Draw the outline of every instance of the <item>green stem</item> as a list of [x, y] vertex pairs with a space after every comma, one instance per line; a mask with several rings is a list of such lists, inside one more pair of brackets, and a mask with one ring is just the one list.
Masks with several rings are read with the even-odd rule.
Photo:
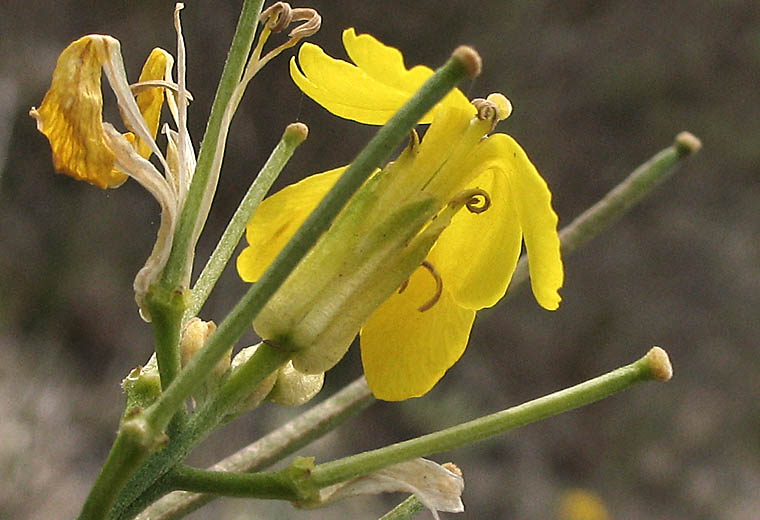
[[[623, 181], [606, 194], [603, 198], [582, 213], [560, 232], [561, 249], [563, 256], [568, 255], [581, 247], [611, 226], [658, 186], [673, 175], [683, 160], [697, 152], [701, 146], [699, 139], [687, 132], [682, 132], [676, 136], [674, 144], [658, 153], [637, 168]], [[516, 287], [522, 285], [529, 277], [527, 257], [523, 256], [518, 263], [511, 282], [509, 296], [514, 295]]]
[[[285, 470], [264, 474], [231, 474], [224, 471], [208, 471], [194, 470], [193, 480], [177, 480], [174, 472], [167, 475], [172, 488], [180, 488], [214, 494], [260, 498], [277, 498], [289, 500], [310, 501], [317, 489], [365, 475], [397, 463], [466, 445], [594, 402], [629, 388], [639, 382], [651, 380], [667, 381], [673, 373], [666, 352], [655, 346], [646, 356], [633, 363], [581, 384], [529, 402], [516, 407], [411, 440], [309, 468], [304, 476], [304, 462], [297, 461]], [[186, 509], [177, 512], [169, 511], [166, 516], [145, 516], [145, 518], [165, 520], [185, 515], [190, 511]]]
[[78, 518], [80, 520], [102, 520], [110, 509], [115, 500], [117, 492], [124, 486], [130, 476], [142, 463], [151, 451], [157, 449], [166, 438], [158, 439], [154, 436], [146, 435], [147, 425], [138, 417], [125, 420], [120, 427], [119, 433], [98, 476]]
[[[124, 490], [120, 495], [113, 512], [108, 518], [129, 518], [140, 511], [132, 506], [145, 491], [153, 487], [161, 476], [181, 462], [188, 454], [194, 445], [203, 440], [225, 414], [231, 399], [240, 399], [289, 358], [290, 354], [270, 347], [264, 344], [254, 354], [250, 359], [235, 372], [235, 376], [228, 379], [213, 399], [192, 415], [183, 429], [161, 450], [153, 454], [128, 482]], [[138, 417], [146, 422], [154, 432], [156, 427], [150, 424], [151, 407]], [[203, 353], [202, 349], [194, 358]]]
[[321, 488], [367, 474], [394, 464], [448, 450], [479, 441], [514, 429], [594, 402], [627, 389], [639, 382], [650, 380], [667, 380], [670, 376], [670, 364], [664, 351], [655, 346], [646, 356], [631, 364], [575, 386], [534, 400], [512, 408], [414, 439], [315, 466], [311, 476], [311, 482], [315, 487]]
[[162, 276], [161, 285], [167, 288], [179, 287], [186, 278], [190, 268], [187, 264], [189, 251], [195, 247], [192, 243], [199, 214], [207, 191], [215, 156], [218, 152], [220, 134], [223, 130], [224, 114], [235, 89], [241, 78], [254, 40], [263, 0], [244, 0], [240, 16], [212, 107], [187, 198], [183, 207], [175, 234], [171, 252]]
[[293, 501], [301, 498], [287, 473], [279, 472], [271, 474], [241, 473], [231, 473], [198, 469], [185, 466], [181, 466], [172, 472], [173, 483], [179, 489], [202, 493], [214, 493], [226, 496], [265, 499], [276, 499]]
[[181, 370], [181, 361], [179, 347], [181, 332], [181, 319], [184, 308], [184, 296], [181, 292], [165, 291], [155, 287], [148, 295], [147, 304], [152, 320], [156, 357], [162, 388], [167, 388]]
[[289, 160], [297, 147], [304, 141], [307, 135], [307, 127], [301, 123], [294, 123], [287, 127], [280, 141], [259, 173], [254, 180], [230, 221], [214, 251], [210, 257], [199, 277], [192, 291], [192, 301], [185, 313], [184, 321], [198, 314], [231, 257], [244, 232], [247, 223], [275, 180]]
[[416, 516], [427, 509], [414, 495], [412, 495], [398, 505], [393, 509], [381, 517], [379, 520], [408, 520]]
[[[369, 406], [374, 400], [364, 378], [361, 377], [332, 396], [271, 433], [221, 461], [209, 469], [216, 471], [236, 472], [259, 471], [272, 465], [336, 428], [346, 420]], [[185, 516], [218, 497], [218, 494], [178, 492], [171, 494], [156, 502], [145, 510], [138, 518], [142, 520], [175, 520]], [[145, 495], [141, 496], [141, 503], [135, 504], [135, 512], [140, 511], [171, 489], [171, 473], [157, 481]]]

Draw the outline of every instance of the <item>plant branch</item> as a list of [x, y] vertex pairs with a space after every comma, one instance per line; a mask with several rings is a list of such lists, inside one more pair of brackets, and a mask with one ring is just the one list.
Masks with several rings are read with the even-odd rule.
[[[600, 200], [577, 217], [559, 232], [562, 256], [567, 256], [607, 229], [630, 210], [660, 184], [672, 176], [683, 161], [701, 148], [700, 140], [686, 131], [677, 135], [673, 145], [659, 152], [637, 168], [624, 180], [610, 191]], [[519, 261], [512, 279], [507, 297], [513, 296], [515, 289], [523, 284], [529, 277], [527, 256], [523, 255]]]
[[640, 382], [651, 380], [667, 381], [673, 373], [665, 351], [655, 346], [647, 355], [635, 362], [593, 379], [567, 389], [533, 400], [518, 406], [433, 433], [378, 449], [318, 465], [312, 471], [311, 482], [315, 487], [321, 488], [367, 474], [400, 462], [426, 456], [476, 442], [514, 429], [597, 401], [627, 389]]
[[306, 139], [308, 131], [306, 125], [299, 123], [293, 123], [287, 127], [280, 141], [259, 173], [254, 180], [230, 221], [214, 251], [211, 255], [199, 277], [192, 291], [192, 300], [184, 316], [183, 322], [198, 314], [233, 254], [249, 220], [280, 173], [291, 157], [297, 147]]
[[[332, 396], [279, 428], [208, 469], [216, 471], [238, 472], [263, 470], [331, 431], [351, 417], [363, 410], [375, 401], [370, 392], [365, 379], [361, 377]], [[181, 518], [218, 497], [218, 495], [177, 491], [155, 502], [138, 516], [136, 520], [174, 520]], [[156, 496], [147, 497], [147, 503], [153, 502], [169, 488], [168, 483], [171, 479], [162, 477], [156, 484]]]
[[170, 289], [181, 286], [189, 273], [190, 266], [186, 265], [190, 257], [187, 253], [194, 248], [195, 228], [208, 186], [215, 157], [219, 151], [219, 136], [223, 130], [224, 114], [235, 89], [241, 78], [254, 40], [263, 3], [263, 0], [244, 0], [242, 9], [213, 103], [190, 188], [178, 222], [170, 255], [165, 267], [160, 284], [164, 287]]

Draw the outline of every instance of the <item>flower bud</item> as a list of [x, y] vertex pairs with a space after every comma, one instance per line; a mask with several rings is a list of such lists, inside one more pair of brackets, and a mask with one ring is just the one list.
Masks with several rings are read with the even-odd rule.
[[[187, 365], [195, 354], [201, 350], [206, 342], [215, 331], [217, 327], [213, 321], [205, 322], [199, 318], [195, 317], [188, 321], [183, 330], [180, 345], [181, 363], [183, 367]], [[217, 389], [226, 376], [230, 368], [231, 349], [221, 358], [208, 375], [204, 384], [200, 386], [193, 396], [197, 403], [201, 403], [212, 393]]]
[[[224, 422], [227, 422], [242, 414], [255, 408], [266, 398], [274, 386], [277, 379], [278, 371], [274, 371], [255, 387], [251, 391], [247, 397], [230, 407], [228, 414], [224, 417]], [[242, 349], [232, 360], [231, 365], [231, 375], [233, 374], [252, 357], [261, 344], [259, 344]]]
[[277, 371], [277, 377], [274, 386], [265, 399], [281, 405], [292, 406], [298, 406], [307, 402], [317, 395], [323, 386], [324, 378], [324, 373], [312, 375], [305, 374], [300, 372], [294, 368], [291, 361]]
[[157, 365], [155, 354], [154, 354], [144, 366], [138, 366], [129, 373], [127, 377], [122, 380], [121, 385], [126, 397], [125, 414], [129, 414], [136, 410], [147, 408], [157, 399], [161, 392], [161, 387], [160, 376]]

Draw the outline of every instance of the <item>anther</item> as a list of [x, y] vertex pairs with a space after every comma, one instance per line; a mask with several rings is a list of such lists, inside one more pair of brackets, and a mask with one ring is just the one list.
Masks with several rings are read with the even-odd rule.
[[497, 123], [509, 117], [512, 111], [512, 106], [509, 100], [501, 94], [497, 93], [492, 93], [485, 99], [481, 98], [473, 99], [471, 102], [477, 111], [477, 118], [482, 121], [490, 120], [492, 123], [491, 132], [494, 129]]
[[460, 204], [466, 206], [471, 213], [478, 214], [487, 210], [491, 205], [491, 200], [489, 194], [484, 190], [480, 188], [473, 188], [461, 191], [449, 204], [454, 205]]
[[[436, 288], [432, 298], [417, 309], [420, 312], [425, 312], [434, 306], [440, 299], [443, 289], [443, 281], [440, 275], [433, 265], [428, 261], [426, 260], [421, 263], [421, 267], [424, 267], [433, 277], [436, 283]], [[398, 294], [403, 293], [407, 288], [409, 284], [409, 279], [406, 279], [398, 289]]]
[[297, 41], [303, 38], [309, 37], [318, 32], [321, 26], [321, 17], [316, 10], [309, 8], [297, 8], [292, 10], [292, 17], [293, 21], [302, 21], [304, 22], [289, 33], [289, 37]]
[[427, 269], [433, 277], [436, 283], [435, 293], [431, 299], [417, 309], [420, 312], [425, 312], [434, 306], [440, 299], [443, 289], [443, 282], [441, 276], [432, 264], [427, 261], [423, 261], [421, 266]]
[[277, 2], [262, 12], [260, 16], [261, 21], [266, 23], [272, 33], [278, 33], [283, 31], [289, 26], [293, 19], [293, 11], [290, 5], [285, 2]]
[[497, 115], [497, 108], [494, 103], [483, 98], [476, 98], [471, 101], [471, 103], [477, 110], [477, 118], [481, 120], [491, 120], [496, 121]]

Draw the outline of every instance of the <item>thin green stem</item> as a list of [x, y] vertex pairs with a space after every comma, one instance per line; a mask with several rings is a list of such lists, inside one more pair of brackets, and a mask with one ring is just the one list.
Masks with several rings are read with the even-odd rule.
[[178, 292], [158, 290], [151, 291], [148, 295], [147, 304], [151, 316], [156, 357], [162, 388], [168, 387], [181, 370], [181, 363], [179, 346], [181, 331], [181, 319], [184, 308], [184, 295]]
[[[153, 449], [157, 448], [161, 441], [166, 441], [165, 437], [159, 440], [152, 436], [146, 435], [147, 425], [139, 418], [128, 419], [123, 422], [118, 435], [98, 476], [78, 518], [80, 520], [102, 520], [111, 508], [115, 500], [117, 492], [123, 487], [129, 477], [142, 463]], [[146, 445], [146, 442], [155, 442], [155, 445]]]
[[181, 285], [188, 275], [188, 270], [192, 267], [187, 265], [190, 250], [194, 247], [193, 241], [197, 222], [208, 187], [215, 156], [218, 152], [220, 134], [223, 130], [224, 115], [234, 91], [242, 76], [255, 36], [263, 0], [244, 0], [240, 16], [212, 107], [187, 198], [181, 212], [170, 255], [162, 275], [161, 285], [170, 289]]
[[293, 501], [301, 498], [291, 480], [286, 473], [279, 472], [267, 474], [245, 473], [232, 473], [197, 469], [185, 466], [181, 466], [172, 472], [173, 482], [177, 488], [194, 492], [205, 493], [213, 493], [226, 496], [265, 499], [276, 499]]
[[[369, 390], [365, 379], [361, 377], [332, 396], [269, 434], [216, 464], [210, 470], [232, 472], [259, 471], [281, 460], [344, 423], [347, 419], [365, 409], [375, 401]], [[218, 495], [180, 491], [171, 494], [158, 501], [143, 511], [137, 520], [175, 520], [185, 516], [218, 497]], [[146, 501], [135, 506], [138, 512], [171, 489], [171, 473], [160, 479], [148, 492], [152, 495], [140, 497]]]
[[412, 495], [399, 504], [393, 509], [381, 517], [379, 520], [408, 520], [415, 517], [420, 513], [428, 509], [413, 495]]
[[627, 389], [639, 382], [656, 379], [667, 380], [670, 376], [670, 365], [664, 350], [654, 347], [646, 356], [631, 364], [575, 386], [534, 400], [515, 407], [417, 438], [316, 466], [312, 472], [311, 483], [319, 488], [345, 481], [403, 461], [426, 456], [476, 442], [514, 429], [594, 402]]
[[[624, 180], [610, 191], [600, 200], [577, 217], [560, 232], [561, 249], [563, 256], [571, 254], [611, 226], [658, 186], [673, 175], [681, 163], [700, 149], [701, 145], [698, 138], [687, 132], [682, 132], [676, 136], [674, 144], [658, 153], [637, 168]], [[528, 259], [524, 254], [518, 264], [513, 276], [508, 296], [513, 296], [516, 288], [529, 279]]]
[[214, 251], [211, 255], [199, 277], [192, 291], [192, 300], [185, 314], [184, 321], [198, 314], [231, 257], [245, 230], [245, 226], [298, 146], [305, 140], [307, 132], [306, 126], [301, 123], [295, 123], [287, 127], [280, 141], [259, 173], [254, 180], [230, 221]]
[[[128, 511], [133, 515], [139, 512], [131, 505], [139, 500], [140, 495], [155, 484], [158, 478], [179, 464], [188, 454], [194, 445], [204, 439], [226, 413], [231, 399], [241, 399], [273, 371], [289, 359], [290, 354], [262, 344], [246, 363], [237, 369], [235, 374], [226, 381], [214, 398], [193, 414], [183, 429], [177, 433], [163, 449], [153, 454], [128, 482], [124, 490], [120, 495], [113, 512], [109, 518], [129, 518]], [[159, 425], [151, 424], [151, 406], [145, 413], [138, 416], [154, 431]]]

